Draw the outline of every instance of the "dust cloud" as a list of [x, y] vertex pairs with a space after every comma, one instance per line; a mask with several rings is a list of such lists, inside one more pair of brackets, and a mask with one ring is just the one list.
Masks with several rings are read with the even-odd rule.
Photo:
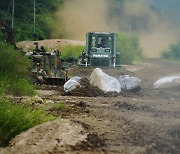
[[149, 33], [144, 33], [140, 35], [140, 41], [141, 45], [144, 50], [144, 52], [148, 57], [152, 58], [156, 57], [160, 57], [162, 50], [168, 48], [169, 44], [176, 42], [178, 39], [178, 37], [176, 31], [172, 29], [169, 26], [169, 30], [167, 25], [163, 26], [164, 25], [159, 25]]
[[[169, 22], [171, 21], [169, 20], [162, 14], [156, 10], [153, 9], [142, 0], [136, 0], [134, 4], [134, 1], [126, 1], [125, 6], [124, 4], [125, 11], [124, 16], [127, 17], [135, 17], [137, 21], [135, 24], [136, 25], [136, 29], [135, 33], [137, 33], [140, 39], [140, 42], [145, 54], [149, 57], [160, 57], [161, 51], [166, 48], [167, 48], [170, 43], [177, 41], [178, 37], [178, 31], [177, 27], [173, 27], [175, 26]], [[132, 28], [133, 29], [133, 25], [130, 25]]]
[[53, 37], [63, 36], [67, 38], [82, 40], [85, 40], [85, 33], [92, 31], [109, 31], [118, 32], [122, 31], [127, 32], [130, 36], [133, 32], [139, 36], [141, 45], [143, 48], [144, 52], [147, 57], [159, 57], [161, 50], [167, 47], [171, 43], [177, 40], [178, 38], [177, 28], [168, 21], [167, 17], [166, 17], [158, 11], [152, 8], [146, 3], [142, 0], [110, 0], [112, 1], [104, 0], [66, 0], [64, 3], [63, 8], [60, 8], [56, 15], [60, 26], [63, 27], [63, 32], [62, 29], [58, 32], [56, 28], [52, 34], [52, 38]]
[[115, 28], [110, 26], [109, 26], [107, 21], [106, 16], [108, 13], [108, 12], [107, 0], [67, 0], [64, 5], [63, 9], [61, 9], [58, 13], [57, 11], [57, 16], [59, 20], [63, 20], [64, 28], [64, 30], [66, 34], [69, 38], [76, 39], [85, 39], [85, 34], [90, 31], [111, 31]]

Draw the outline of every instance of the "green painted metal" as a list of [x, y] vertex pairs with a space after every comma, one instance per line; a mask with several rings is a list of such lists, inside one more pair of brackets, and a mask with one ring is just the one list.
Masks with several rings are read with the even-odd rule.
[[86, 34], [86, 49], [82, 54], [82, 62], [81, 64], [86, 66], [105, 67], [115, 67], [120, 66], [120, 53], [118, 52], [116, 52], [116, 37], [117, 37], [116, 33], [108, 32], [90, 32]]

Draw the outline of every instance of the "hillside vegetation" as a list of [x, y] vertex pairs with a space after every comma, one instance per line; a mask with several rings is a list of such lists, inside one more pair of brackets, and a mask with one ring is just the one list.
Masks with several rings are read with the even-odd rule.
[[132, 64], [134, 62], [140, 63], [138, 62], [140, 62], [145, 58], [142, 52], [142, 48], [140, 46], [138, 37], [135, 35], [129, 35], [125, 33], [121, 32], [122, 33], [118, 33], [117, 42], [117, 51], [120, 52], [120, 60], [122, 64]]
[[[59, 38], [67, 38], [71, 37], [65, 32], [68, 31], [67, 27], [64, 23], [64, 19], [57, 16], [57, 12], [59, 12], [64, 9], [64, 5], [65, 5], [67, 1], [63, 0], [36, 0], [35, 11], [35, 25], [34, 22], [34, 1], [30, 0], [22, 1], [24, 0], [16, 0], [14, 7], [15, 12], [14, 13], [14, 25], [15, 35], [16, 41], [29, 40], [39, 40], [51, 38], [51, 34], [56, 28]], [[140, 15], [131, 13], [127, 14], [126, 6], [128, 2], [132, 3], [132, 0], [113, 0], [111, 1], [105, 1], [101, 3], [108, 6], [108, 10], [105, 15], [103, 15], [100, 8], [98, 14], [104, 18], [106, 18], [102, 16], [106, 16], [108, 23], [115, 24], [118, 28], [118, 29], [123, 31], [128, 32], [131, 23], [131, 32], [137, 32], [143, 30], [147, 30], [151, 24], [151, 20], [150, 14], [146, 13], [141, 13]], [[1, 0], [0, 11], [0, 19], [4, 20], [11, 28], [12, 6], [12, 1]], [[74, 0], [69, 0], [68, 2], [68, 6], [74, 5]], [[147, 7], [151, 11], [157, 13], [155, 9]], [[98, 5], [99, 3], [94, 2], [93, 5]], [[86, 27], [90, 27], [88, 22], [87, 23]], [[84, 22], [88, 21], [87, 17]], [[78, 20], [78, 16], [75, 18]], [[35, 33], [34, 30], [34, 25], [35, 27]], [[82, 12], [80, 15], [84, 14]]]
[[168, 49], [163, 50], [162, 53], [161, 58], [165, 59], [172, 60], [180, 61], [180, 41], [178, 41], [178, 42], [170, 44]]
[[[14, 21], [15, 37], [16, 41], [29, 40], [41, 40], [47, 38], [49, 38], [51, 33], [51, 29], [56, 23], [54, 18], [54, 14], [57, 10], [63, 1], [64, 0], [52, 0], [54, 1], [48, 0], [40, 0], [36, 1], [36, 21], [35, 25], [34, 24], [34, 5], [33, 1], [29, 0], [23, 1], [25, 0], [17, 0], [15, 1], [14, 10], [15, 10], [14, 17]], [[0, 19], [5, 20], [5, 21], [11, 28], [11, 17], [12, 1], [1, 0], [0, 11]], [[34, 26], [35, 26], [35, 32], [34, 31]]]

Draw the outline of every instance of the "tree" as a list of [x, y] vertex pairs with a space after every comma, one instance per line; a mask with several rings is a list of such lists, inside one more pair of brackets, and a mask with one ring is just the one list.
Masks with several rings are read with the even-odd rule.
[[162, 53], [161, 58], [174, 60], [178, 60], [179, 62], [180, 58], [180, 41], [178, 41], [175, 43], [170, 44], [168, 49], [165, 49]]
[[118, 32], [117, 45], [117, 51], [121, 52], [120, 53], [120, 57], [121, 63], [126, 64], [130, 64], [137, 60], [138, 60], [138, 61], [143, 59], [142, 50], [140, 46], [138, 37], [135, 35], [129, 35], [126, 33], [120, 32], [119, 34]]
[[[57, 10], [59, 7], [63, 2], [63, 0], [36, 0], [36, 30], [34, 34], [34, 4], [32, 0], [25, 0], [27, 1], [21, 0], [16, 0], [14, 8], [15, 12], [14, 17], [15, 24], [14, 30], [15, 28], [15, 37], [16, 41], [29, 40], [36, 40], [48, 38], [50, 37], [51, 30], [51, 26], [49, 23], [53, 21], [55, 24], [55, 20], [54, 15]], [[11, 27], [11, 6], [12, 8], [11, 0], [7, 1], [5, 0], [1, 0], [0, 11], [0, 19], [1, 19], [5, 20], [7, 24]]]

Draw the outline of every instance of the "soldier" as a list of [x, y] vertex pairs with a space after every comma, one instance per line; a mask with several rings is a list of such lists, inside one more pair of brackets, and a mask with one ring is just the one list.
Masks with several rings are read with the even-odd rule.
[[101, 43], [100, 41], [99, 47], [100, 47], [104, 48], [106, 44], [106, 39], [104, 37], [101, 39]]
[[53, 52], [53, 53], [57, 53], [55, 54], [61, 56], [61, 53], [57, 47]]
[[44, 46], [41, 46], [40, 48], [40, 52], [45, 53], [46, 52]]

